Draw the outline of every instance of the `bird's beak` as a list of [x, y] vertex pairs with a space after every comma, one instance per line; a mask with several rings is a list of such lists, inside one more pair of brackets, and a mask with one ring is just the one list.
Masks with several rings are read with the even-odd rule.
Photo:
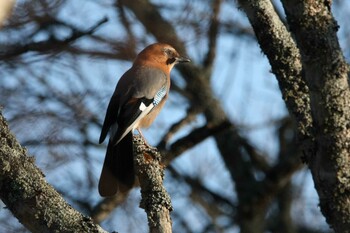
[[189, 62], [192, 61], [188, 58], [184, 57], [176, 57], [176, 62], [178, 63], [182, 63]]

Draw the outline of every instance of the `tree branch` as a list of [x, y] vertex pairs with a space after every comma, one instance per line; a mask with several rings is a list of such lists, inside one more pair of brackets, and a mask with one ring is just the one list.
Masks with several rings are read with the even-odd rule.
[[63, 25], [68, 26], [73, 30], [72, 35], [67, 38], [62, 40], [57, 38], [53, 35], [46, 41], [34, 42], [30, 42], [26, 44], [19, 46], [17, 43], [13, 45], [9, 45], [7, 50], [0, 53], [0, 60], [4, 60], [12, 58], [23, 54], [32, 51], [44, 53], [50, 51], [57, 51], [62, 50], [62, 47], [66, 46], [84, 36], [93, 34], [96, 30], [99, 27], [103, 24], [109, 20], [107, 18], [103, 18], [103, 19], [99, 21], [89, 29], [84, 31], [75, 28], [60, 21], [55, 21], [51, 23], [55, 24], [59, 24]]
[[309, 94], [308, 88], [303, 78], [301, 60], [299, 51], [290, 33], [280, 18], [270, 0], [248, 1], [240, 0], [239, 3], [247, 15], [250, 22], [253, 28], [258, 41], [261, 48], [268, 58], [274, 74], [275, 74], [282, 92], [283, 98], [289, 111], [296, 120], [298, 131], [298, 138], [304, 147], [306, 155], [313, 148], [312, 123]]
[[215, 125], [207, 124], [202, 127], [195, 129], [190, 133], [182, 138], [179, 139], [171, 145], [170, 149], [166, 154], [165, 158], [163, 162], [166, 164], [168, 164], [177, 156], [181, 154], [185, 151], [191, 148], [209, 137], [220, 133], [232, 127], [232, 125], [229, 121], [225, 121], [218, 125]]
[[157, 147], [162, 149], [165, 148], [166, 145], [173, 135], [183, 127], [187, 125], [194, 120], [199, 112], [199, 111], [200, 110], [195, 107], [191, 107], [187, 109], [187, 112], [184, 118], [175, 123], [171, 126], [166, 134], [163, 138], [159, 143]]
[[140, 207], [146, 210], [148, 219], [148, 223], [151, 233], [172, 233], [172, 222], [170, 216], [170, 211], [172, 211], [172, 207], [170, 197], [165, 189], [163, 185], [164, 173], [164, 167], [161, 163], [162, 158], [160, 153], [155, 149], [148, 148], [140, 136], [134, 136], [134, 152], [135, 156], [134, 161], [136, 174], [140, 184], [142, 201], [141, 199]]
[[45, 181], [43, 173], [34, 165], [34, 161], [32, 157], [28, 157], [27, 151], [21, 146], [10, 132], [7, 124], [0, 111], [0, 195], [1, 199], [16, 218], [28, 229], [33, 232], [106, 232], [99, 226], [94, 224], [91, 218], [83, 215], [74, 209]]
[[330, 225], [337, 232], [347, 232], [350, 228], [350, 165], [349, 161], [350, 153], [350, 88], [348, 78], [349, 66], [345, 60], [337, 38], [338, 26], [331, 12], [331, 1], [286, 1], [282, 1], [287, 16], [287, 20], [294, 35], [300, 51], [305, 75], [305, 79], [310, 91], [311, 109], [315, 133], [315, 140], [317, 147], [310, 155], [309, 164], [320, 200], [321, 211]]
[[204, 66], [206, 70], [209, 70], [208, 74], [211, 74], [212, 69], [214, 60], [216, 56], [217, 40], [219, 29], [220, 24], [219, 19], [220, 8], [221, 6], [222, 0], [213, 0], [212, 2], [212, 6], [213, 12], [211, 16], [210, 26], [208, 32], [208, 40], [209, 38], [208, 46], [208, 50], [203, 63], [203, 68]]
[[128, 192], [120, 192], [116, 195], [112, 197], [105, 198], [100, 202], [96, 205], [92, 211], [91, 216], [94, 222], [99, 223], [101, 222], [108, 217], [111, 213], [118, 206], [122, 203], [124, 203], [128, 196], [130, 190], [126, 191]]

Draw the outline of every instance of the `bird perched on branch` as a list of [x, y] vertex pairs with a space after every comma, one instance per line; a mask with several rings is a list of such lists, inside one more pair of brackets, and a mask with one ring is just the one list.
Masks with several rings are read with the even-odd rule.
[[133, 186], [135, 177], [133, 162], [133, 130], [136, 129], [143, 138], [140, 128], [149, 127], [156, 117], [167, 99], [170, 86], [170, 72], [175, 64], [190, 61], [188, 58], [182, 57], [171, 45], [160, 43], [155, 43], [147, 47], [138, 54], [132, 66], [120, 79], [112, 96], [108, 106], [99, 141], [99, 143], [103, 143], [109, 131], [110, 136], [105, 159], [103, 166], [99, 183], [99, 192], [101, 196], [111, 196], [116, 194], [118, 190], [125, 191], [129, 189]]

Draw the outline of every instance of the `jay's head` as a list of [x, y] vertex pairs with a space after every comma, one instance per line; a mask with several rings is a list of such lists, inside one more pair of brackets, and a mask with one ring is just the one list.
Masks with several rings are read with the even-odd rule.
[[173, 68], [175, 64], [179, 63], [190, 62], [190, 59], [187, 58], [182, 56], [171, 46], [167, 44], [161, 43], [156, 43], [148, 46], [143, 50], [139, 53], [134, 63], [134, 64], [143, 65], [148, 65], [160, 68], [161, 69], [169, 72]]

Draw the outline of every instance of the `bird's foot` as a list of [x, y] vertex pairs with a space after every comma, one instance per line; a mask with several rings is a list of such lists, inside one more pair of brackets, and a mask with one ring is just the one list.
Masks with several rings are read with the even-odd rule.
[[145, 141], [144, 140], [145, 146], [147, 146], [148, 149], [153, 150], [159, 150], [157, 148], [150, 145]]

